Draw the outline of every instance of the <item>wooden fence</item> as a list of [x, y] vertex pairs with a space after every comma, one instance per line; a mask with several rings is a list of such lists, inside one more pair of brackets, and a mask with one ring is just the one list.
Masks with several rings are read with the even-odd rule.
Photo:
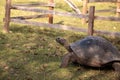
[[[86, 14], [87, 14], [88, 10], [88, 3], [97, 2], [103, 2], [101, 3], [106, 2], [112, 2], [116, 3], [116, 9], [110, 9], [98, 10], [94, 11], [97, 12], [116, 12], [116, 16], [119, 17], [120, 17], [120, 0], [83, 0], [83, 12], [81, 13]], [[87, 22], [86, 21], [84, 18], [82, 22], [83, 24]]]
[[22, 7], [26, 7], [26, 8], [30, 7], [28, 8], [40, 6], [45, 7], [49, 7], [49, 10], [52, 10], [50, 11], [54, 10], [54, 5], [55, 7], [54, 0], [49, 0], [49, 3], [38, 3], [24, 4], [16, 4], [18, 5], [14, 4], [16, 5], [11, 5], [11, 1], [13, 0], [6, 0], [5, 11], [5, 18], [3, 19], [4, 23], [4, 27], [3, 28], [4, 32], [7, 32], [8, 34], [9, 30], [9, 25], [10, 21], [13, 21], [10, 19], [19, 19], [23, 20], [28, 19], [38, 18], [49, 17], [48, 23], [49, 22], [51, 25], [53, 22], [53, 15], [51, 14], [43, 15], [45, 14], [41, 15], [38, 15], [26, 16], [10, 17], [11, 13], [11, 9], [15, 9], [17, 6], [21, 8]]
[[[112, 17], [96, 16], [94, 15], [95, 11], [95, 7], [93, 6], [90, 7], [89, 14], [87, 15], [73, 13], [65, 12], [67, 13], [63, 12], [55, 11], [53, 10], [54, 4], [44, 5], [45, 6], [49, 6], [51, 7], [52, 5], [52, 11], [51, 9], [49, 10], [40, 9], [29, 7], [31, 8], [25, 6], [34, 6], [33, 4], [21, 5], [11, 5], [11, 0], [6, 0], [6, 10], [4, 22], [5, 26], [4, 24], [4, 30], [7, 32], [9, 32], [9, 24], [10, 20], [12, 22], [25, 24], [39, 26], [53, 28], [61, 29], [66, 30], [68, 30], [80, 32], [87, 32], [89, 36], [90, 35], [93, 35], [93, 33], [104, 34], [115, 36], [120, 36], [120, 33], [119, 32], [115, 32], [103, 31], [94, 30], [94, 20], [105, 20], [112, 21], [116, 21], [120, 22], [120, 18], [116, 17]], [[38, 22], [27, 21], [26, 19], [37, 18], [48, 16], [49, 13], [51, 16], [48, 18], [52, 18], [53, 21], [53, 17], [50, 17], [53, 15], [65, 16], [80, 18], [88, 19], [88, 29], [78, 28], [77, 28], [73, 26], [68, 26], [56, 24], [50, 24], [53, 22], [48, 23], [44, 23]], [[45, 15], [40, 15], [26, 16], [10, 17], [10, 10], [13, 9], [26, 11], [30, 11], [35, 12], [42, 13]], [[40, 3], [39, 4], [40, 6]]]

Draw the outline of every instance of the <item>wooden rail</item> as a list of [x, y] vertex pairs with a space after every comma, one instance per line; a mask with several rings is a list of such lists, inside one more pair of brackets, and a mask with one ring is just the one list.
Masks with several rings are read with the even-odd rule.
[[47, 7], [55, 7], [55, 4], [53, 3], [46, 3], [40, 2], [42, 3], [36, 2], [38, 3], [31, 3], [27, 4], [29, 3], [23, 4], [25, 3], [19, 4], [13, 4], [13, 6], [18, 6], [31, 7], [40, 7], [38, 6]]
[[63, 12], [56, 11], [50, 10], [40, 9], [34, 8], [30, 8], [17, 6], [13, 6], [10, 8], [18, 10], [29, 11], [41, 13], [46, 14], [50, 14], [63, 16], [67, 16], [79, 18], [88, 18], [88, 15], [85, 15], [73, 13], [65, 12], [67, 13]]
[[27, 16], [23, 16], [11, 17], [11, 19], [18, 19], [22, 20], [29, 19], [42, 18], [48, 17], [48, 15], [44, 14], [42, 15], [35, 15]]
[[[56, 24], [52, 24], [46, 23], [36, 22], [23, 20], [15, 19], [11, 19], [11, 22], [19, 23], [24, 24], [36, 26], [40, 27], [38, 26], [42, 27], [41, 26], [46, 28], [46, 27], [50, 28], [54, 28], [58, 29], [67, 30], [78, 32], [88, 32], [88, 30], [83, 28], [78, 28], [74, 26], [69, 26]], [[120, 33], [118, 32], [102, 31], [104, 30], [101, 31], [99, 30], [94, 30], [94, 33], [99, 34], [103, 34], [112, 36], [116, 37], [120, 36]]]
[[[89, 0], [89, 2], [117, 2], [117, 0]], [[120, 3], [120, 0], [118, 0], [119, 1]]]
[[[62, 16], [74, 17], [79, 18], [83, 18], [88, 19], [88, 15], [79, 14], [66, 12], [62, 12], [49, 10], [40, 9], [34, 8], [29, 8], [16, 6], [13, 6], [10, 8], [14, 9], [26, 11], [30, 11], [35, 12], [46, 14], [50, 14]], [[118, 21], [119, 23], [120, 19], [119, 17], [112, 17], [98, 16], [94, 16], [94, 19], [99, 20], [103, 20], [114, 21]]]
[[95, 13], [107, 12], [116, 12], [116, 9], [106, 9], [102, 10], [96, 10]]
[[24, 20], [15, 19], [11, 19], [11, 22], [21, 23], [24, 24], [36, 26], [40, 26], [44, 27], [53, 28], [60, 29], [73, 31], [80, 32], [87, 32], [87, 30], [82, 28], [77, 28], [74, 26], [69, 26], [56, 24], [52, 24], [46, 23], [36, 22]]

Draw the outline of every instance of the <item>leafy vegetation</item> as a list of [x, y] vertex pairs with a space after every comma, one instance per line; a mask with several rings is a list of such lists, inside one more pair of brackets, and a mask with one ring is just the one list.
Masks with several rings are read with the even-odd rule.
[[[3, 24], [2, 20], [4, 17], [4, 10], [5, 0], [1, 0], [0, 5], [0, 11], [1, 9], [0, 16], [0, 80], [118, 80], [120, 79], [120, 75], [116, 73], [111, 69], [106, 69], [104, 70], [87, 68], [82, 66], [75, 66], [70, 64], [67, 68], [59, 68], [62, 56], [68, 52], [61, 46], [55, 42], [55, 38], [59, 36], [66, 38], [69, 42], [72, 42], [87, 36], [85, 33], [79, 33], [61, 30], [46, 28], [39, 27], [26, 25], [11, 23], [10, 27], [11, 33], [7, 34], [2, 33], [2, 28]], [[83, 26], [87, 29], [87, 24], [83, 25], [81, 24], [81, 20], [79, 19], [67, 17], [54, 16], [54, 23], [66, 25], [73, 25], [78, 27]], [[116, 22], [102, 21], [95, 21], [95, 29], [114, 31], [120, 31], [120, 23]], [[55, 10], [74, 12], [68, 7], [64, 1], [56, 0], [56, 6]], [[111, 3], [93, 3], [88, 5], [96, 5], [96, 9], [112, 8], [111, 7], [111, 6], [115, 7], [115, 4]], [[101, 35], [118, 47], [119, 51], [120, 49], [120, 38], [112, 38], [109, 36], [107, 36]], [[23, 11], [22, 12], [13, 10], [11, 16], [24, 15], [28, 15], [37, 14], [29, 12], [27, 13]], [[36, 2], [40, 1], [45, 2], [47, 2], [47, 0], [28, 0], [30, 1], [24, 0], [12, 0], [12, 3], [24, 3], [36, 1]], [[115, 13], [111, 12], [107, 12], [109, 13], [98, 13], [95, 15], [112, 16], [110, 15], [115, 16]], [[34, 21], [38, 21], [47, 22], [47, 18], [43, 19], [37, 19]], [[77, 2], [77, 0], [74, 0], [75, 2], [79, 7], [81, 9], [80, 4], [82, 7], [82, 4]], [[104, 7], [100, 7], [103, 6], [104, 4]]]

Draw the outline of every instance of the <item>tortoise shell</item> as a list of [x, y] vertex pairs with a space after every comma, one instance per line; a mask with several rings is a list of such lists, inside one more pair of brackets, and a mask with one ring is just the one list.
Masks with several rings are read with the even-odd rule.
[[79, 40], [71, 44], [70, 45], [71, 48], [76, 56], [78, 57], [81, 64], [85, 64], [96, 67], [99, 67], [103, 65], [111, 62], [120, 61], [120, 54], [117, 48], [110, 43], [110, 42], [105, 39], [101, 37], [95, 36], [88, 36], [81, 40]]

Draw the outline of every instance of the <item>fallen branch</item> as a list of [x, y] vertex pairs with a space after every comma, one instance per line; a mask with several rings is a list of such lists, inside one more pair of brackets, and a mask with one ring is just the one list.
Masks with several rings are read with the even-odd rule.
[[81, 14], [81, 11], [79, 9], [73, 2], [69, 0], [65, 0], [66, 2], [76, 13]]

